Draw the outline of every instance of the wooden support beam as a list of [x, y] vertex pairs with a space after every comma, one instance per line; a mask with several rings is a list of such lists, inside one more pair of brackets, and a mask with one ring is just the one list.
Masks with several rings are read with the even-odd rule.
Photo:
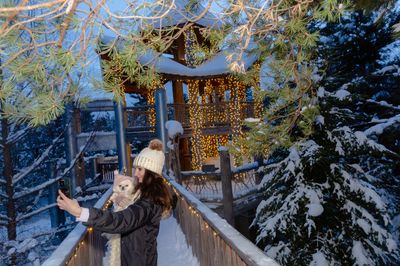
[[224, 147], [219, 147], [220, 161], [221, 176], [222, 188], [223, 199], [224, 213], [224, 217], [227, 222], [234, 227], [234, 219], [233, 204], [232, 181], [232, 173], [231, 169], [230, 156], [228, 150]]

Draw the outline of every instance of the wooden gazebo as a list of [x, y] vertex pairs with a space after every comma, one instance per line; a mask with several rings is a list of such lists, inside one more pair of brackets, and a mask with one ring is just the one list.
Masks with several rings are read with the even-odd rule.
[[[204, 161], [208, 157], [214, 157], [218, 155], [218, 146], [224, 146], [229, 141], [235, 142], [241, 136], [243, 120], [248, 117], [259, 117], [261, 113], [261, 103], [246, 101], [246, 92], [248, 88], [232, 75], [229, 67], [230, 63], [226, 57], [226, 53], [233, 53], [233, 51], [220, 51], [211, 58], [197, 65], [191, 63], [190, 42], [195, 41], [202, 45], [210, 46], [209, 41], [202, 36], [201, 29], [205, 27], [212, 28], [222, 27], [222, 23], [211, 14], [207, 12], [200, 20], [190, 21], [189, 18], [204, 11], [204, 7], [198, 3], [192, 14], [187, 14], [188, 6], [191, 1], [181, 1], [175, 1], [176, 9], [171, 9], [171, 13], [161, 20], [154, 22], [154, 29], [176, 27], [176, 33], [182, 30], [169, 48], [162, 53], [150, 50], [146, 53], [138, 57], [140, 63], [155, 70], [161, 78], [161, 83], [148, 87], [140, 87], [133, 83], [125, 82], [123, 89], [125, 93], [136, 93], [145, 97], [149, 106], [154, 106], [155, 100], [155, 91], [163, 87], [158, 84], [165, 84], [172, 81], [173, 104], [168, 105], [169, 118], [179, 121], [184, 129], [184, 133], [180, 140], [179, 147], [182, 170], [200, 170]], [[245, 70], [251, 67], [257, 62], [257, 55], [246, 53], [243, 57], [241, 62]], [[149, 118], [150, 132], [155, 125], [155, 110], [145, 111]], [[184, 98], [184, 89], [186, 85], [188, 90], [188, 102]], [[104, 37], [102, 41], [109, 44], [114, 38]], [[106, 54], [101, 54], [102, 60], [111, 60]], [[129, 130], [129, 126], [125, 124], [126, 132], [133, 132], [128, 134], [134, 134], [134, 130]]]

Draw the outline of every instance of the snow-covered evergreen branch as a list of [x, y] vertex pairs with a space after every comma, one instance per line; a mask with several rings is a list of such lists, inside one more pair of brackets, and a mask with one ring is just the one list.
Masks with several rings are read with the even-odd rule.
[[383, 101], [377, 101], [370, 99], [368, 99], [367, 102], [375, 103], [381, 106], [387, 107], [395, 110], [400, 110], [400, 106], [395, 106], [392, 104], [387, 103], [389, 102]]
[[364, 131], [365, 135], [369, 136], [372, 135], [378, 135], [382, 134], [385, 129], [395, 124], [396, 123], [400, 123], [400, 114], [399, 114], [390, 118], [384, 119], [374, 120], [373, 122], [379, 123], [369, 128]]

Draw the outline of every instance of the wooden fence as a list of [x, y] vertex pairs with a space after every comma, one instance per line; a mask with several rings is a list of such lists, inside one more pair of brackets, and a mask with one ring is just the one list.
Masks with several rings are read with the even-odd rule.
[[178, 197], [177, 207], [174, 212], [177, 220], [186, 237], [187, 244], [191, 246], [193, 254], [198, 258], [200, 265], [211, 266], [251, 265], [274, 266], [278, 265], [274, 260], [268, 257], [255, 245], [242, 235], [225, 220], [212, 211], [204, 204], [192, 195], [180, 185], [171, 179], [166, 181]]
[[[107, 240], [98, 232], [79, 223], [69, 234], [53, 253], [41, 266], [54, 266], [58, 265], [63, 266], [63, 265], [70, 266], [97, 266], [102, 265], [102, 260], [104, 256], [105, 246]], [[112, 193], [112, 188], [110, 188], [97, 202], [94, 207], [106, 209], [110, 203], [108, 200]]]

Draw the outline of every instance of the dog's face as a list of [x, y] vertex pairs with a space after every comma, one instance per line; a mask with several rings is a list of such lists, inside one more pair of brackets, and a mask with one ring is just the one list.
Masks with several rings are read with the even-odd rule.
[[132, 180], [124, 180], [120, 182], [119, 183], [115, 188], [114, 186], [115, 192], [121, 193], [128, 196], [128, 195], [132, 195], [135, 189], [135, 186]]

